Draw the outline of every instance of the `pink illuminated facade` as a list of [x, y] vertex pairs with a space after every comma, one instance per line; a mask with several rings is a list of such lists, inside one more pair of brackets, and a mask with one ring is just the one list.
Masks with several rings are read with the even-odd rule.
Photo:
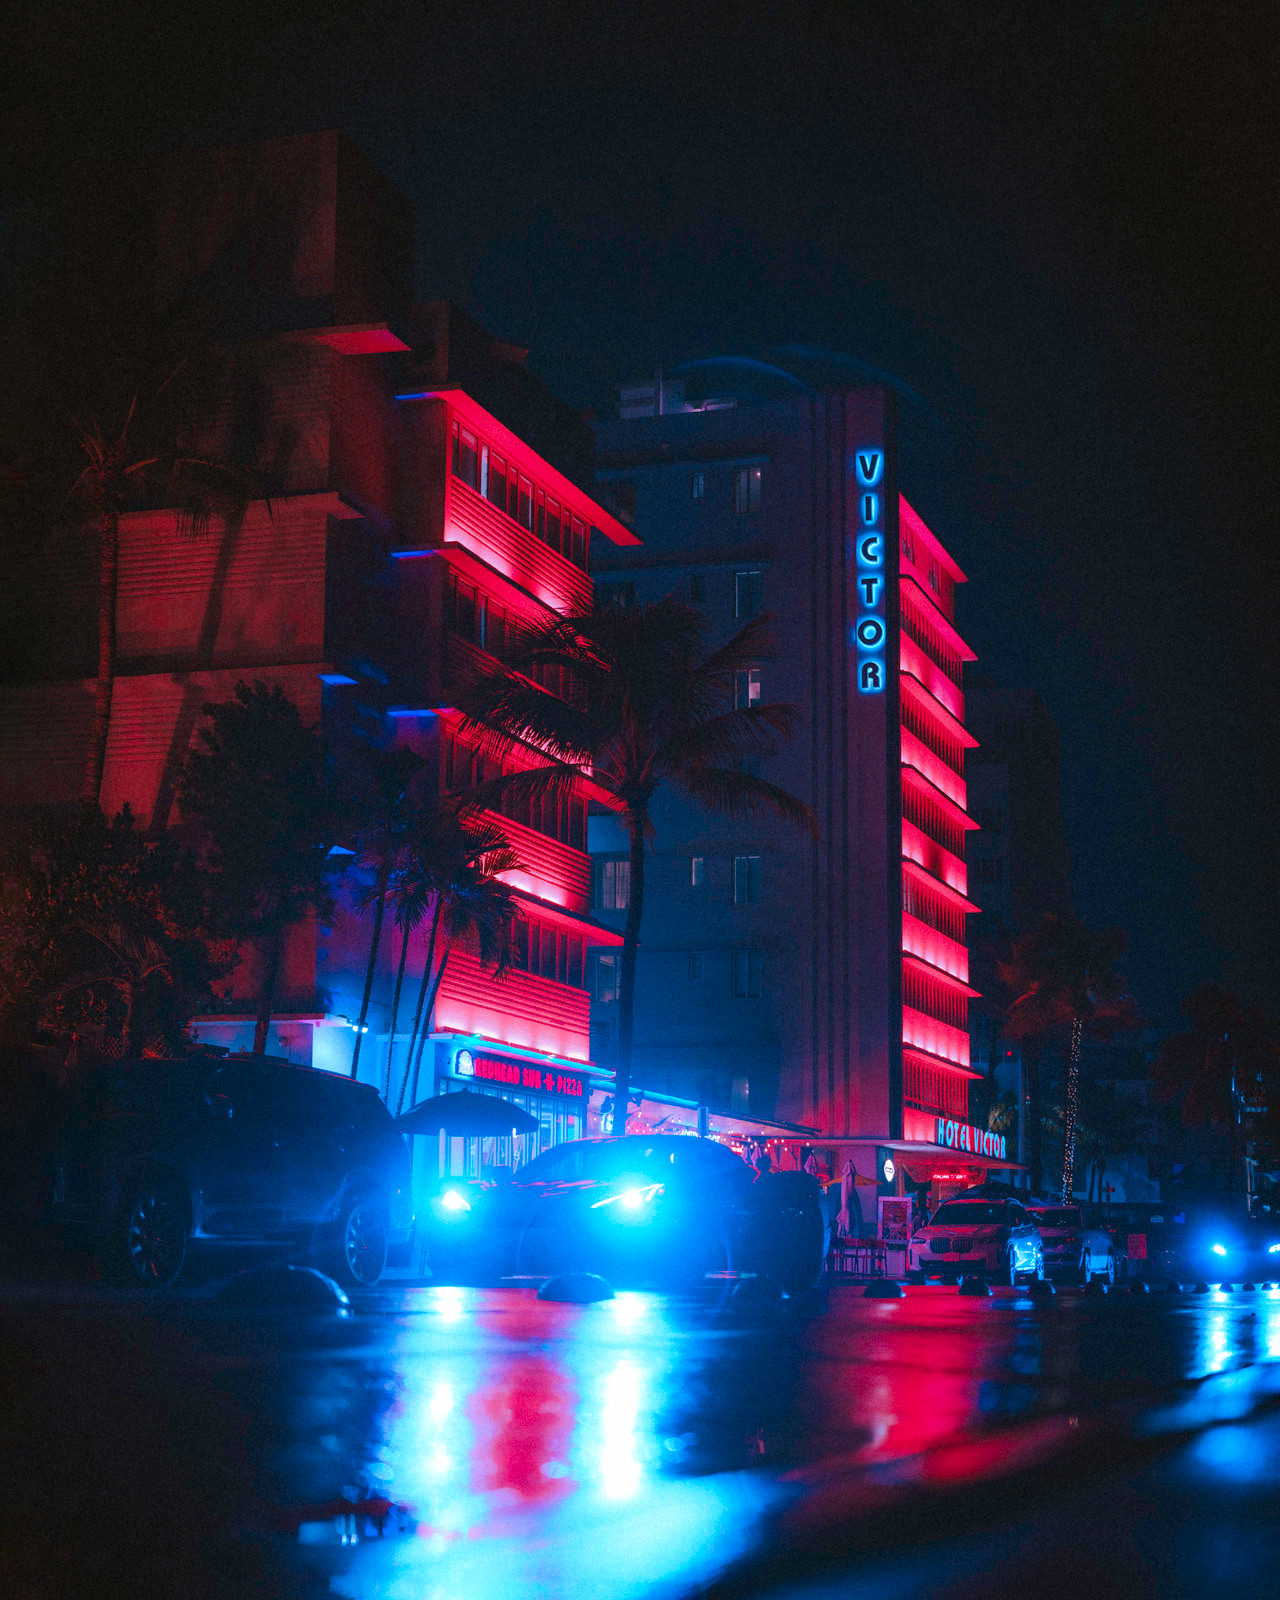
[[[210, 376], [182, 440], [183, 451], [246, 465], [265, 487], [240, 516], [191, 538], [164, 504], [127, 512], [122, 521], [116, 625], [117, 670], [101, 803], [110, 814], [126, 803], [154, 829], [182, 823], [177, 798], [183, 762], [209, 702], [229, 697], [240, 680], [278, 684], [321, 731], [335, 759], [356, 771], [360, 752], [408, 744], [426, 758], [442, 792], [461, 792], [495, 771], [459, 730], [453, 688], [460, 669], [511, 655], [521, 631], [551, 614], [591, 603], [590, 538], [634, 546], [636, 537], [588, 494], [594, 446], [588, 426], [526, 369], [525, 351], [493, 337], [448, 302], [412, 302], [412, 217], [402, 197], [337, 134], [319, 134], [163, 161], [142, 187], [155, 211], [151, 264], [125, 239], [120, 258], [150, 309], [220, 330], [215, 347], [200, 354]], [[522, 1084], [546, 1143], [584, 1132], [591, 1069], [587, 949], [617, 944], [617, 934], [592, 923], [585, 795], [499, 818], [524, 866], [511, 878], [523, 904], [516, 969], [499, 982], [464, 948], [451, 955], [417, 1094], [473, 1076], [480, 1059], [492, 1083]], [[68, 550], [29, 574], [9, 572], [11, 595], [47, 648], [15, 656], [0, 695], [0, 806], [18, 812], [77, 800], [89, 730], [96, 639], [94, 574]], [[342, 873], [334, 916], [294, 927], [287, 941], [269, 1050], [343, 1072], [352, 1060], [372, 920], [354, 909], [354, 873]], [[389, 1016], [400, 942], [386, 919], [359, 1072], [398, 1099], [426, 934], [411, 937], [403, 998], [394, 1031]], [[197, 1019], [199, 1037], [231, 1048], [249, 1045], [259, 977], [256, 951], [247, 945], [217, 1014]], [[503, 765], [536, 764], [537, 751], [511, 748]], [[113, 219], [128, 209], [103, 202], [104, 253]]]

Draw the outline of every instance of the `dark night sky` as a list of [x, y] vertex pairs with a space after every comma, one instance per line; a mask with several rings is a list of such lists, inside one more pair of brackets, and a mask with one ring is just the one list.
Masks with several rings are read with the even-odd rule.
[[1063, 732], [1065, 797], [1080, 911], [1130, 931], [1129, 974], [1148, 1016], [1163, 1022], [1192, 983], [1215, 977], [1273, 1004], [1280, 930], [1273, 775], [1279, 694], [1276, 391], [1277, 26], [1273, 12], [1192, 4], [787, 6], [463, 7], [460, 17], [407, 4], [195, 8], [157, 25], [155, 8], [78, 10], [53, 1], [19, 23], [12, 80], [26, 89], [5, 123], [16, 178], [37, 183], [69, 160], [342, 126], [416, 204], [420, 293], [455, 297], [500, 334], [533, 345], [535, 367], [569, 399], [607, 411], [615, 381], [693, 356], [795, 342], [828, 345], [889, 369], [927, 395], [952, 439], [919, 506], [971, 575], [962, 621], [991, 677], [1040, 691]]

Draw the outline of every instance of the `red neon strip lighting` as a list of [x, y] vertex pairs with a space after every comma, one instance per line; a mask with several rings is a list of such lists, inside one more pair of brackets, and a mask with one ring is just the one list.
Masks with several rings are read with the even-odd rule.
[[922, 975], [949, 986], [969, 998], [981, 998], [981, 992], [953, 974], [935, 966], [918, 956], [903, 952], [903, 965], [917, 971]]
[[904, 692], [910, 695], [911, 699], [945, 731], [951, 734], [966, 748], [979, 748], [979, 742], [957, 717], [942, 705], [914, 673], [903, 667], [900, 672], [901, 686]]

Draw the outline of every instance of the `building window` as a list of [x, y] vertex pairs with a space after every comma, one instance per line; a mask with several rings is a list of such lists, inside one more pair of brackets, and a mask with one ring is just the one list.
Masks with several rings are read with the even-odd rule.
[[635, 605], [635, 583], [631, 580], [615, 580], [598, 583], [595, 587], [595, 594], [598, 604], [603, 607], [615, 607], [621, 609], [629, 609]]
[[735, 469], [734, 478], [734, 509], [736, 513], [743, 514], [757, 512], [760, 507], [762, 469], [758, 466], [743, 466]]
[[513, 969], [580, 988], [585, 987], [584, 957], [585, 949], [583, 940], [534, 917], [516, 918], [513, 927]]
[[596, 861], [596, 884], [595, 905], [597, 909], [610, 910], [625, 910], [629, 907], [630, 863], [627, 858], [607, 858]]
[[596, 956], [594, 993], [597, 1001], [601, 1003], [611, 1003], [618, 999], [619, 959], [616, 954], [600, 954]]
[[705, 974], [705, 961], [704, 952], [695, 951], [689, 953], [689, 979], [694, 982], [701, 981]]
[[707, 590], [706, 579], [704, 575], [696, 574], [690, 577], [690, 598], [692, 603], [696, 605], [706, 604]]
[[761, 857], [757, 855], [740, 855], [733, 858], [733, 900], [736, 905], [759, 904], [761, 897]]
[[619, 479], [600, 484], [602, 492], [601, 498], [608, 509], [628, 526], [634, 526], [636, 510], [636, 485], [634, 480]]
[[941, 594], [941, 576], [939, 566], [936, 560], [930, 559], [928, 566], [928, 582], [931, 589], [937, 594]]
[[705, 472], [701, 469], [695, 469], [691, 475], [691, 499], [699, 500], [705, 497]]
[[690, 882], [692, 887], [696, 888], [702, 886], [704, 880], [705, 860], [704, 856], [692, 856], [690, 863]]
[[735, 618], [751, 618], [760, 614], [762, 607], [762, 569], [738, 570], [735, 574]]
[[571, 562], [585, 572], [588, 562], [588, 530], [585, 522], [519, 472], [512, 462], [491, 449], [481, 438], [454, 419], [451, 429], [451, 462], [454, 475]]
[[738, 670], [735, 674], [735, 696], [734, 700], [735, 710], [748, 709], [759, 704], [761, 697], [761, 671], [757, 668]]
[[759, 998], [762, 992], [762, 953], [756, 950], [734, 950], [733, 955], [733, 995], [734, 999]]

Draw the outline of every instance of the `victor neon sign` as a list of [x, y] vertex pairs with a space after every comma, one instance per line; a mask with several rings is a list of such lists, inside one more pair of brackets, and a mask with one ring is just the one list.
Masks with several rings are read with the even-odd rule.
[[972, 1125], [957, 1122], [938, 1116], [935, 1120], [935, 1135], [934, 1142], [938, 1145], [967, 1153], [1003, 1160], [1006, 1156], [1006, 1140], [1004, 1135]]
[[885, 615], [886, 581], [885, 544], [883, 521], [883, 495], [878, 490], [884, 472], [884, 454], [880, 448], [864, 448], [854, 453], [854, 469], [857, 486], [857, 530], [854, 537], [858, 612], [853, 628], [856, 656], [857, 686], [860, 693], [882, 693], [886, 685], [885, 645], [887, 634]]

